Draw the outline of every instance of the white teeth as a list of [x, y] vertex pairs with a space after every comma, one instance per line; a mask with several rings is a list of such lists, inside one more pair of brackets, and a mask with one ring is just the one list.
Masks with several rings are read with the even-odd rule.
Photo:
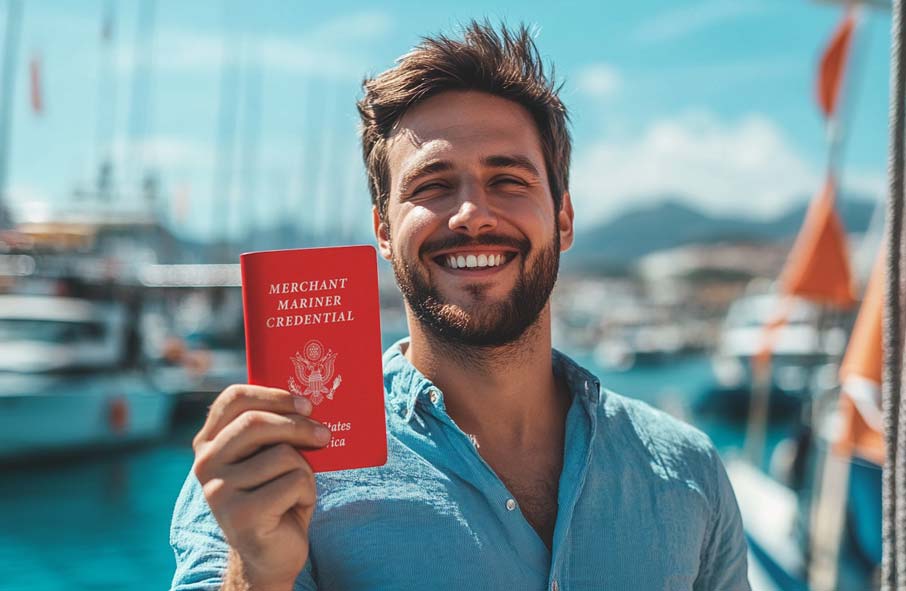
[[491, 267], [501, 265], [505, 260], [505, 256], [501, 254], [484, 254], [474, 255], [471, 254], [467, 255], [447, 255], [447, 266], [454, 269], [461, 268], [476, 268]]

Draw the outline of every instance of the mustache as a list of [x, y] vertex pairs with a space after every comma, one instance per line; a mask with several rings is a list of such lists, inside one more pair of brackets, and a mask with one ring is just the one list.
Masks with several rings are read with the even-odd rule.
[[517, 250], [524, 256], [529, 252], [531, 245], [527, 239], [521, 239], [500, 235], [488, 234], [473, 238], [461, 235], [457, 235], [424, 243], [419, 251], [419, 256], [426, 256], [433, 252], [449, 249], [467, 247], [490, 246], [499, 246], [513, 248]]

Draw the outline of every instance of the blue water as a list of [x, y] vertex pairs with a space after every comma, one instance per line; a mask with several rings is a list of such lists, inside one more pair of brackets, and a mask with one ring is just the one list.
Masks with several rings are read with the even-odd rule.
[[180, 485], [193, 461], [189, 440], [186, 436], [131, 450], [26, 467], [4, 468], [0, 491], [0, 589], [16, 590], [167, 589], [174, 562], [167, 545], [169, 518]]
[[[173, 503], [192, 462], [191, 437], [204, 419], [200, 418], [178, 426], [165, 440], [130, 450], [26, 466], [4, 467], [0, 487], [0, 589], [31, 591], [129, 589], [133, 591], [167, 589], [175, 562], [168, 544], [168, 529]], [[707, 359], [692, 356], [663, 366], [636, 369], [620, 373], [597, 371], [607, 388], [680, 411], [711, 382]], [[723, 452], [739, 448], [742, 441], [740, 426], [712, 422], [700, 423]], [[586, 359], [580, 360], [589, 367], [594, 366]]]

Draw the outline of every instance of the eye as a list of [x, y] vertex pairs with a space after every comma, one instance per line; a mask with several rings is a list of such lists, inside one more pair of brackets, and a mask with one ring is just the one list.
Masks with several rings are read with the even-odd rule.
[[412, 192], [412, 195], [416, 195], [425, 191], [433, 189], [441, 189], [446, 188], [446, 185], [440, 182], [432, 182], [421, 186]]
[[493, 185], [504, 186], [510, 185], [513, 186], [525, 186], [525, 183], [521, 180], [514, 177], [502, 177], [495, 179], [492, 183]]

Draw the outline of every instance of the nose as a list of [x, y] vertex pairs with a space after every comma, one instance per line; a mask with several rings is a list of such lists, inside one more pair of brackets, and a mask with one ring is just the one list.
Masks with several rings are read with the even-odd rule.
[[449, 219], [449, 227], [452, 231], [472, 236], [476, 236], [494, 230], [497, 225], [497, 216], [489, 205], [487, 193], [479, 186], [464, 186], [461, 190], [456, 209]]

